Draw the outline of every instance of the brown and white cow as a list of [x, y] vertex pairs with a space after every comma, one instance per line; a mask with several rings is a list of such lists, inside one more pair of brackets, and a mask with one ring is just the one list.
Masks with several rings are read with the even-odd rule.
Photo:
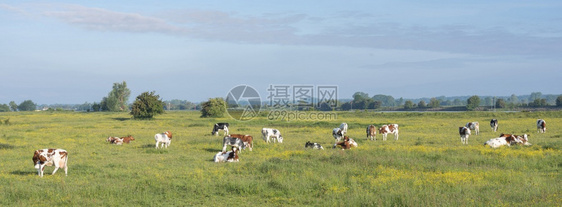
[[338, 146], [342, 148], [342, 150], [351, 149], [351, 147], [357, 147], [358, 145], [353, 139], [348, 137], [349, 136], [344, 136], [343, 141], [339, 142], [335, 144], [334, 144], [333, 148], [339, 147]]
[[236, 134], [232, 134], [228, 136], [235, 138], [238, 138], [244, 142], [245, 146], [249, 148], [250, 151], [252, 151], [253, 147], [253, 137], [249, 135]]
[[528, 142], [528, 139], [529, 135], [525, 134], [521, 135], [507, 134], [503, 134], [503, 132], [500, 136], [500, 137], [507, 138], [512, 136], [519, 140], [520, 141], [515, 141], [509, 144], [512, 144], [517, 143], [517, 144], [529, 146], [532, 145], [532, 144]]
[[131, 135], [126, 136], [128, 137], [121, 137], [122, 140], [123, 138], [123, 142], [129, 144], [130, 142], [135, 140], [133, 136]]
[[238, 151], [238, 149], [236, 148], [232, 148], [232, 150], [228, 152], [218, 152], [214, 157], [214, 162], [239, 162]]
[[166, 132], [155, 134], [154, 139], [155, 137], [156, 145], [156, 149], [158, 149], [159, 148], [159, 144], [161, 143], [161, 147], [160, 148], [162, 148], [166, 147], [166, 148], [171, 144], [172, 134], [170, 131], [166, 131]]
[[479, 123], [477, 122], [469, 122], [464, 126], [468, 128], [469, 128], [469, 129], [474, 131], [477, 136], [479, 133]]
[[493, 148], [497, 148], [505, 145], [510, 146], [513, 144], [520, 143], [522, 141], [515, 136], [510, 134], [502, 134], [500, 137], [491, 139], [485, 142], [484, 145], [487, 145]]
[[54, 175], [59, 168], [63, 168], [65, 172], [66, 177], [68, 169], [67, 163], [68, 159], [68, 152], [63, 149], [42, 149], [35, 151], [32, 159], [34, 163], [34, 167], [37, 169], [39, 177], [43, 177], [45, 166], [51, 166], [54, 164], [55, 168], [52, 174]]
[[459, 132], [462, 144], [468, 144], [468, 139], [471, 133], [471, 130], [469, 128], [465, 127], [459, 127]]
[[376, 132], [377, 130], [375, 126], [373, 125], [369, 125], [366, 130], [367, 138], [370, 138], [370, 140], [375, 140], [376, 142]]
[[136, 139], [130, 135], [126, 137], [111, 137], [111, 136], [106, 139], [106, 142], [109, 142], [111, 144], [122, 145], [124, 143], [128, 143], [128, 144], [132, 141]]
[[498, 120], [496, 119], [491, 119], [490, 124], [491, 127], [493, 132], [496, 132], [498, 128]]
[[538, 133], [545, 133], [546, 131], [546, 124], [545, 120], [541, 119], [538, 119], [537, 122], [537, 127]]
[[380, 133], [383, 137], [383, 141], [386, 141], [387, 137], [387, 134], [390, 133], [394, 134], [395, 141], [396, 140], [398, 140], [399, 134], [399, 128], [398, 124], [390, 124], [388, 125], [384, 125], [379, 128], [379, 135]]

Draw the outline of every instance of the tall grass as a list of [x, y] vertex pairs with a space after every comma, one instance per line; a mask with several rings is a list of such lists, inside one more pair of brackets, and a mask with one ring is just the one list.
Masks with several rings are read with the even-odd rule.
[[[150, 205], [181, 206], [213, 206], [217, 205], [270, 206], [288, 205], [311, 206], [559, 206], [562, 201], [561, 191], [562, 143], [562, 112], [515, 113], [471, 112], [423, 112], [386, 113], [376, 112], [339, 112], [336, 121], [271, 121], [263, 117], [241, 123], [227, 118], [201, 119], [198, 112], [169, 112], [149, 121], [131, 120], [128, 114], [119, 113], [29, 112], [25, 113], [0, 113], [0, 120], [10, 118], [10, 125], [0, 125], [0, 206], [37, 206], [56, 205], [89, 206], [127, 206]], [[230, 122], [230, 133], [252, 134], [256, 142], [254, 150], [241, 152], [239, 163], [212, 163], [213, 154], [221, 150], [221, 136], [211, 136], [212, 125], [217, 122]], [[66, 178], [61, 171], [54, 175], [49, 175], [53, 168], [48, 166], [44, 178], [38, 177], [31, 160], [33, 151], [41, 148], [62, 148], [69, 151], [69, 174]], [[488, 139], [496, 137], [501, 133], [530, 134], [531, 146], [517, 146], [492, 149], [481, 145]], [[342, 122], [349, 123], [349, 135], [359, 143], [359, 148], [346, 151], [331, 149], [333, 142], [331, 130]], [[395, 122], [400, 125], [400, 139], [394, 142], [392, 134], [385, 143], [378, 134], [377, 141], [367, 141], [364, 129], [370, 124], [380, 125]], [[469, 145], [462, 146], [457, 128], [470, 121], [479, 121], [481, 134], [469, 136]], [[262, 127], [274, 127], [280, 129], [285, 139], [283, 144], [265, 144], [261, 139], [260, 131]], [[175, 134], [168, 149], [154, 149], [154, 134], [170, 129]], [[131, 134], [137, 140], [122, 146], [109, 145], [105, 141], [106, 136], [125, 136]], [[547, 134], [537, 134], [535, 122], [538, 117], [547, 120]], [[321, 143], [327, 150], [304, 150], [304, 143], [308, 140]], [[499, 131], [494, 134], [488, 126], [490, 118], [499, 119]]]

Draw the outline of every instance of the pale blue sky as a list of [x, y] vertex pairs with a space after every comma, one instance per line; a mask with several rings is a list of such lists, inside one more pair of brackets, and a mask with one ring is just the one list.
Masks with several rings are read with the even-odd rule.
[[145, 91], [156, 91], [164, 100], [179, 99], [198, 102], [213, 97], [225, 97], [230, 89], [242, 83], [257, 88], [265, 100], [269, 84], [338, 85], [339, 98], [350, 98], [354, 92], [361, 91], [371, 95], [382, 94], [408, 98], [467, 95], [485, 95], [508, 96], [512, 94], [522, 95], [537, 91], [546, 94], [560, 94], [562, 70], [562, 2], [558, 1], [330, 1], [301, 0], [267, 1], [91, 1], [0, 1], [0, 89], [0, 103], [17, 102], [30, 99], [39, 104], [99, 102], [111, 89], [113, 83], [126, 81], [132, 92], [130, 100]]

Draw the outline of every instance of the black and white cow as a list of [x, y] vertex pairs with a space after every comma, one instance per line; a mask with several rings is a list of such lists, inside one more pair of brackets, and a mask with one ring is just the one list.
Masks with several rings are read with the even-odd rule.
[[490, 125], [491, 127], [493, 132], [496, 132], [498, 128], [498, 121], [497, 119], [493, 119], [490, 121]]
[[269, 143], [271, 138], [272, 143], [273, 142], [277, 141], [277, 142], [281, 143], [283, 142], [283, 138], [279, 130], [270, 128], [262, 128], [262, 137], [266, 143]]
[[218, 137], [218, 134], [219, 130], [223, 130], [225, 136], [229, 134], [229, 129], [228, 131], [229, 124], [227, 123], [216, 123], [213, 128], [212, 135], [217, 135]]
[[459, 127], [459, 132], [462, 144], [468, 144], [468, 139], [471, 134], [471, 130], [467, 127]]
[[318, 143], [312, 143], [309, 141], [308, 140], [305, 144], [305, 148], [320, 149], [324, 150], [324, 148]]
[[332, 132], [332, 134], [335, 139], [335, 143], [338, 143], [341, 139], [343, 137], [346, 135], [348, 127], [348, 124], [346, 123], [342, 123], [338, 128], [334, 128]]
[[225, 136], [223, 139], [223, 147], [222, 152], [226, 152], [227, 145], [228, 146], [233, 146], [231, 147], [236, 148], [240, 149], [238, 151], [239, 153], [241, 149], [245, 149], [246, 147], [246, 146], [243, 140], [241, 140], [241, 139], [228, 136]]
[[545, 133], [546, 131], [546, 124], [545, 120], [541, 119], [538, 119], [537, 122], [537, 129], [539, 133]]
[[479, 135], [479, 123], [477, 122], [469, 122], [464, 126], [468, 128], [469, 128], [469, 129], [474, 131], [476, 135]]

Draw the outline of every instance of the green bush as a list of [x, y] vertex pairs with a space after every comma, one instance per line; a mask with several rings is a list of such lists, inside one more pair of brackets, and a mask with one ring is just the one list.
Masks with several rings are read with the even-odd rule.
[[151, 119], [154, 115], [158, 114], [162, 114], [164, 111], [163, 106], [163, 102], [160, 98], [159, 95], [155, 95], [154, 91], [150, 92], [145, 92], [136, 97], [136, 99], [133, 104], [132, 109], [130, 114], [133, 115], [133, 119]]

